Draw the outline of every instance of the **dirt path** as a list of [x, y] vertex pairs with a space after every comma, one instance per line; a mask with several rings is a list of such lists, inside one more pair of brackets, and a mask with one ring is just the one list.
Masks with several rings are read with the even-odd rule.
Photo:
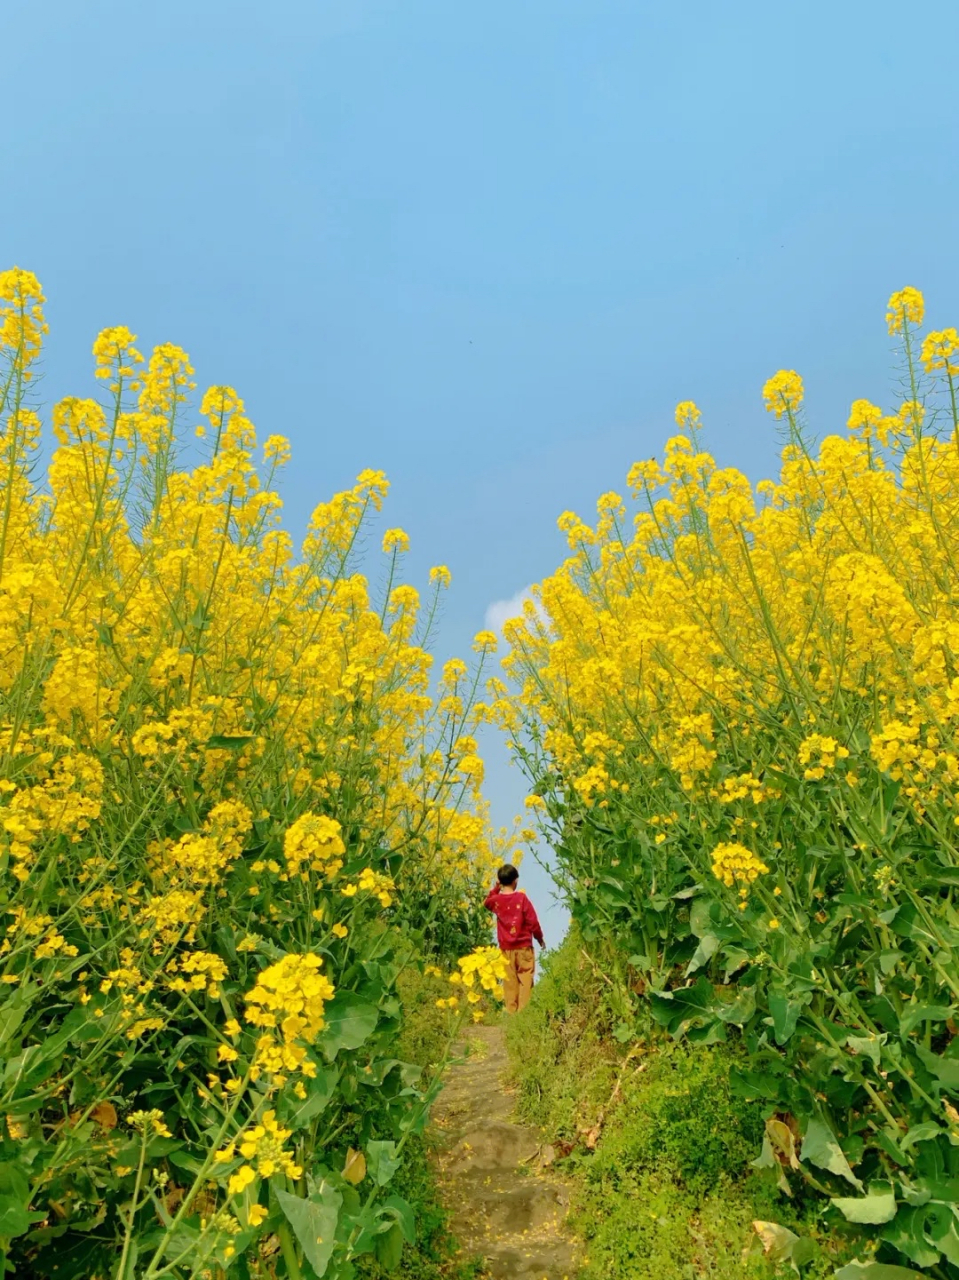
[[437, 1160], [442, 1195], [452, 1215], [451, 1226], [467, 1257], [481, 1255], [486, 1259], [487, 1275], [498, 1280], [575, 1280], [576, 1248], [563, 1230], [568, 1198], [561, 1180], [544, 1170], [542, 1140], [536, 1131], [512, 1122], [513, 1097], [504, 1090], [508, 1064], [503, 1026], [478, 1026], [466, 1032], [469, 1059], [450, 1068], [444, 1089], [434, 1109], [434, 1123], [444, 1137]]

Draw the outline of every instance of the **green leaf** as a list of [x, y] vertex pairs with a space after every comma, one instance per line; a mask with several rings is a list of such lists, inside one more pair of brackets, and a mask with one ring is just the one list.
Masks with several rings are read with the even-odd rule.
[[940, 1251], [926, 1236], [926, 1222], [929, 1211], [928, 1204], [916, 1207], [902, 1206], [896, 1216], [881, 1234], [881, 1239], [891, 1244], [896, 1250], [918, 1266], [927, 1268], [939, 1261]]
[[716, 1012], [718, 1017], [725, 1023], [736, 1025], [742, 1027], [751, 1019], [756, 1009], [755, 990], [751, 987], [740, 987], [735, 998], [730, 1004], [717, 1007]]
[[73, 1009], [63, 1021], [58, 1030], [44, 1041], [44, 1056], [53, 1057], [64, 1051], [69, 1044], [78, 1045], [102, 1038], [104, 1033], [103, 1021], [96, 1018], [94, 1008], [89, 1005], [85, 1006], [81, 1005]]
[[890, 1221], [896, 1216], [897, 1206], [894, 1193], [890, 1190], [881, 1192], [871, 1193], [863, 1197], [833, 1198], [832, 1202], [848, 1221], [861, 1224], [879, 1225]]
[[725, 960], [723, 971], [724, 981], [728, 983], [732, 975], [744, 966], [749, 963], [750, 957], [746, 951], [736, 948], [727, 947], [724, 954]]
[[229, 735], [217, 734], [208, 739], [205, 745], [207, 749], [234, 750], [240, 750], [248, 743], [253, 741], [253, 735]]
[[696, 937], [701, 939], [711, 932], [711, 902], [706, 898], [694, 901], [690, 909], [690, 930]]
[[802, 1237], [795, 1242], [789, 1260], [798, 1268], [804, 1267], [816, 1257], [818, 1251], [815, 1241], [809, 1237]]
[[[893, 908], [894, 916], [891, 922], [892, 931], [901, 937], [920, 940], [933, 945], [939, 945], [939, 939], [930, 931], [915, 905], [909, 902], [900, 904], [898, 908]], [[879, 919], [889, 913], [881, 913]]]
[[394, 1221], [387, 1232], [378, 1235], [375, 1239], [375, 1255], [378, 1263], [387, 1271], [392, 1271], [400, 1264], [404, 1242], [404, 1236], [398, 1222]]
[[724, 1034], [724, 1028], [718, 1024], [716, 998], [711, 984], [705, 976], [700, 974], [695, 983], [688, 987], [652, 994], [650, 998], [654, 1018], [666, 1027], [675, 1038], [688, 1032], [691, 1027], [706, 1026], [707, 1034], [718, 1025], [720, 1033]]
[[29, 1230], [31, 1219], [28, 1210], [30, 1195], [30, 1183], [26, 1173], [19, 1164], [12, 1161], [0, 1162], [0, 1235], [11, 1236], [19, 1235]]
[[932, 1121], [926, 1121], [912, 1126], [899, 1142], [900, 1149], [904, 1152], [917, 1143], [935, 1138], [943, 1131], [939, 1125]]
[[798, 795], [800, 790], [800, 783], [792, 774], [788, 774], [780, 771], [767, 765], [763, 775], [774, 780], [777, 785], [782, 787], [793, 795]]
[[697, 884], [692, 886], [686, 887], [676, 892], [673, 896], [673, 900], [686, 900], [696, 896], [700, 891], [703, 885]]
[[401, 1165], [402, 1161], [396, 1158], [396, 1144], [392, 1141], [369, 1141], [366, 1146], [369, 1173], [378, 1186], [385, 1186], [390, 1180]]
[[278, 1202], [309, 1262], [318, 1277], [324, 1275], [335, 1245], [335, 1231], [343, 1196], [323, 1179], [308, 1198], [302, 1198], [280, 1190], [275, 1191]]
[[173, 1152], [167, 1157], [174, 1166], [184, 1170], [195, 1177], [203, 1171], [204, 1163], [202, 1159], [190, 1151], [181, 1149]]
[[922, 1022], [932, 1021], [944, 1023], [953, 1013], [953, 1006], [915, 1004], [917, 1005], [907, 1005], [900, 1020], [900, 1033], [905, 1037]]
[[940, 1249], [948, 1261], [954, 1265], [959, 1263], [959, 1235], [956, 1225], [955, 1206], [951, 1205], [931, 1205], [927, 1225], [928, 1233], [934, 1245]]
[[[377, 1088], [381, 1087], [389, 1074], [396, 1066], [407, 1067], [411, 1065], [401, 1063], [399, 1059], [391, 1058], [384, 1058], [370, 1062], [358, 1072], [358, 1083], [364, 1085]], [[420, 1067], [410, 1068], [415, 1071], [417, 1076], [423, 1073]]]
[[863, 1185], [853, 1172], [838, 1142], [829, 1127], [820, 1119], [814, 1118], [809, 1121], [802, 1142], [800, 1159], [844, 1178], [859, 1189], [863, 1191]]
[[315, 1077], [307, 1082], [308, 1093], [306, 1098], [291, 1108], [287, 1121], [293, 1130], [303, 1128], [326, 1108], [334, 1094], [339, 1080], [339, 1071], [332, 1068], [318, 1068]]
[[946, 1088], [950, 1090], [959, 1091], [959, 1059], [941, 1056], [931, 1052], [921, 1045], [916, 1044], [913, 1048], [917, 1056], [929, 1072]]
[[416, 1238], [415, 1231], [415, 1219], [413, 1211], [409, 1204], [401, 1197], [397, 1195], [392, 1195], [383, 1202], [379, 1211], [382, 1216], [391, 1215], [400, 1226], [405, 1239], [410, 1243], [414, 1243]]
[[879, 1066], [881, 1045], [885, 1037], [848, 1035], [846, 1039], [846, 1044], [856, 1056], [868, 1057], [877, 1068]]
[[684, 1031], [691, 1044], [711, 1045], [725, 1042], [727, 1037], [726, 1027], [717, 1017], [713, 1017], [707, 1022], [699, 1024], [690, 1024]]
[[324, 1015], [327, 1025], [321, 1036], [320, 1041], [324, 1054], [331, 1062], [341, 1049], [351, 1050], [360, 1047], [369, 1037], [377, 1026], [378, 1012], [376, 1007], [361, 1000], [351, 992], [344, 992], [336, 995], [326, 1007]]
[[720, 946], [720, 939], [711, 933], [706, 933], [701, 937], [697, 948], [686, 969], [685, 976], [688, 977], [698, 969], [707, 964]]
[[[204, 1234], [199, 1228], [199, 1219], [193, 1219], [194, 1226], [188, 1221], [182, 1221], [166, 1238], [166, 1247], [168, 1256], [184, 1258], [196, 1251], [199, 1246]], [[166, 1232], [158, 1231], [155, 1235], [142, 1237], [143, 1241], [147, 1248], [153, 1248], [164, 1236]]]
[[834, 1280], [928, 1280], [921, 1273], [908, 1268], [873, 1262], [862, 1262], [857, 1260], [846, 1265], [834, 1273]]
[[51, 1037], [49, 1042], [42, 1045], [32, 1045], [19, 1054], [7, 1060], [4, 1078], [5, 1084], [11, 1085], [23, 1094], [35, 1088], [56, 1071], [59, 1065], [59, 1059], [48, 1050], [48, 1044], [53, 1042], [56, 1037]]
[[19, 1199], [9, 1194], [0, 1193], [0, 1235], [11, 1237], [20, 1235], [28, 1231], [31, 1225], [30, 1215]]
[[777, 1167], [778, 1163], [775, 1153], [769, 1139], [768, 1134], [764, 1133], [762, 1146], [760, 1155], [750, 1163], [752, 1168], [761, 1169], [772, 1169]]
[[0, 1005], [0, 1047], [12, 1039], [21, 1024], [26, 1013], [32, 1006], [39, 988], [36, 983], [30, 983], [16, 989], [12, 995]]
[[783, 1045], [790, 1039], [795, 1030], [800, 1012], [803, 1006], [801, 1001], [790, 998], [784, 991], [770, 991], [768, 998], [769, 1007], [772, 1018], [775, 1037], [778, 1044]]
[[768, 1133], [764, 1133], [761, 1155], [751, 1162], [751, 1166], [758, 1170], [770, 1169], [774, 1171], [779, 1190], [789, 1197], [793, 1194], [782, 1165], [777, 1158], [770, 1140]]

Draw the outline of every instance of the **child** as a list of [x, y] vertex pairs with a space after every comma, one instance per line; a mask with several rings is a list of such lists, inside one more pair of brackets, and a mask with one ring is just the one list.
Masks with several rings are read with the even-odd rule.
[[535, 964], [533, 938], [543, 947], [544, 939], [535, 909], [522, 890], [517, 889], [518, 871], [513, 865], [506, 864], [497, 871], [497, 880], [483, 905], [497, 916], [498, 944], [507, 961], [507, 972], [504, 982], [504, 993], [507, 1012], [514, 1013], [525, 1007], [529, 1000], [532, 988]]

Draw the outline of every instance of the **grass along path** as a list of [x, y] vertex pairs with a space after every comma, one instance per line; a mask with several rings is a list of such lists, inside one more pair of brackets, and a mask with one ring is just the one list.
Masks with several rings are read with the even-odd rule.
[[508, 1068], [504, 1026], [477, 1025], [466, 1032], [464, 1058], [450, 1067], [444, 1089], [434, 1109], [433, 1120], [442, 1137], [436, 1158], [438, 1182], [451, 1217], [451, 1227], [466, 1257], [483, 1258], [486, 1267], [478, 1272], [495, 1280], [573, 1280], [576, 1270], [576, 1245], [564, 1230], [569, 1195], [563, 1182], [545, 1168], [543, 1142], [537, 1130], [513, 1121], [514, 1099], [506, 1084]]

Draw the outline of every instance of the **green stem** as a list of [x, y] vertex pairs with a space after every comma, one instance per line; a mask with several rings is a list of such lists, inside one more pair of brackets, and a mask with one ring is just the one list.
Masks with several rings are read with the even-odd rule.
[[120, 1261], [117, 1272], [117, 1280], [127, 1280], [126, 1273], [127, 1260], [133, 1236], [133, 1232], [144, 1168], [146, 1151], [148, 1142], [147, 1130], [152, 1121], [144, 1116], [141, 1137], [141, 1147], [134, 1190], [129, 1211], [129, 1216]]
[[[244, 1096], [249, 1082], [249, 1071], [243, 1080], [242, 1086], [237, 1092], [232, 1105], [226, 1114], [216, 1136], [208, 1149], [206, 1157], [189, 1191], [184, 1198], [176, 1215], [165, 1231], [141, 1280], [151, 1280], [170, 1271], [169, 1267], [158, 1269], [170, 1237], [191, 1208], [193, 1200], [206, 1178], [214, 1162], [216, 1152], [221, 1148], [224, 1138]], [[251, 1119], [255, 1117], [265, 1097], [253, 1111]]]
[[302, 1273], [296, 1248], [288, 1223], [284, 1222], [276, 1229], [285, 1263], [291, 1280], [302, 1280]]

